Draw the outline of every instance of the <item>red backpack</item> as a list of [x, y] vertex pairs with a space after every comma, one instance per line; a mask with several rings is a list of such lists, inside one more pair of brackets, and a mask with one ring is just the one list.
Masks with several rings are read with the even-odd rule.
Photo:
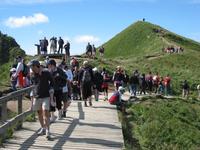
[[115, 92], [109, 99], [110, 100], [108, 100], [110, 104], [115, 105], [116, 105], [116, 104], [119, 100], [119, 96], [120, 96], [119, 92]]

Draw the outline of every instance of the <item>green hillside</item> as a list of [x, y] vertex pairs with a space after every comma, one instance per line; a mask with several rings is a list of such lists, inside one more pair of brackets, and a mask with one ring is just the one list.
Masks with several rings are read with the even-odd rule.
[[173, 45], [180, 46], [188, 50], [193, 50], [200, 51], [200, 44], [196, 42], [186, 38], [182, 37], [171, 32], [159, 26], [146, 22], [144, 22], [138, 21], [127, 28], [118, 34], [110, 40], [104, 44], [106, 50], [105, 53], [106, 57], [113, 58], [121, 56], [124, 57], [132, 57], [132, 56], [136, 57], [146, 55], [150, 55], [161, 52], [162, 48], [165, 47]]
[[0, 86], [1, 88], [5, 88], [5, 86], [9, 85], [9, 71], [11, 67], [11, 66], [14, 62], [14, 58], [19, 55], [21, 56], [25, 56], [25, 51], [21, 49], [19, 45], [15, 40], [15, 39], [5, 34], [1, 33], [1, 30], [0, 33], [0, 71], [1, 69], [0, 78]]

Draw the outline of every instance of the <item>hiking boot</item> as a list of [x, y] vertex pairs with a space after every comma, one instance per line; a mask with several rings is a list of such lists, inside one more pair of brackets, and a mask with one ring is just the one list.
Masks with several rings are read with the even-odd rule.
[[50, 133], [49, 130], [46, 130], [46, 137], [49, 141], [50, 137]]
[[62, 117], [65, 118], [66, 118], [66, 111], [63, 111]]
[[44, 128], [41, 128], [37, 133], [38, 136], [45, 135], [45, 131], [46, 132]]
[[52, 116], [51, 118], [50, 116], [50, 123], [54, 123], [57, 117], [56, 116]]

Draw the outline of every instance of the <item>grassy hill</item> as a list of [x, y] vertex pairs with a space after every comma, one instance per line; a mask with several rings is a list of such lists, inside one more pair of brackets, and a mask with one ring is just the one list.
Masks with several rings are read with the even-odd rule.
[[20, 55], [21, 56], [25, 56], [25, 51], [21, 49], [19, 45], [15, 40], [15, 39], [5, 34], [1, 33], [1, 30], [0, 33], [0, 71], [1, 69], [0, 78], [0, 87], [1, 89], [7, 87], [5, 86], [9, 86], [9, 70], [10, 70], [12, 65], [14, 62], [15, 57]]
[[136, 57], [140, 56], [156, 54], [160, 52], [161, 52], [162, 48], [165, 47], [173, 45], [180, 46], [181, 46], [188, 50], [193, 50], [200, 51], [200, 44], [196, 42], [178, 35], [167, 30], [159, 26], [146, 22], [144, 22], [138, 21], [127, 28], [118, 34], [110, 40], [104, 44], [106, 50], [105, 55], [110, 58], [115, 58], [120, 56], [125, 57], [132, 57], [132, 56]]

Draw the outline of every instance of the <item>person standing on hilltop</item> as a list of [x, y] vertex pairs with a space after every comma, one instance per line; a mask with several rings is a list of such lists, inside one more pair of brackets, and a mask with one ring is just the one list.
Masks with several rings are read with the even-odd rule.
[[63, 52], [63, 48], [64, 42], [62, 38], [60, 36], [58, 42], [59, 47], [58, 50], [58, 54], [59, 54], [61, 50], [61, 55]]
[[55, 37], [52, 37], [50, 40], [50, 53], [54, 52], [53, 53], [55, 54], [57, 50], [56, 45], [57, 39], [56, 41]]
[[45, 53], [43, 54], [47, 54], [48, 41], [45, 36], [43, 41], [44, 43], [43, 51]]
[[92, 47], [88, 41], [88, 45], [86, 47], [86, 53], [88, 57], [91, 57], [92, 55]]
[[70, 44], [68, 40], [64, 46], [65, 52], [65, 53], [67, 57], [70, 57]]
[[94, 44], [92, 46], [92, 56], [94, 60], [96, 56], [96, 48]]
[[102, 45], [99, 49], [100, 56], [103, 57], [104, 56], [104, 52], [105, 50], [103, 46]]

